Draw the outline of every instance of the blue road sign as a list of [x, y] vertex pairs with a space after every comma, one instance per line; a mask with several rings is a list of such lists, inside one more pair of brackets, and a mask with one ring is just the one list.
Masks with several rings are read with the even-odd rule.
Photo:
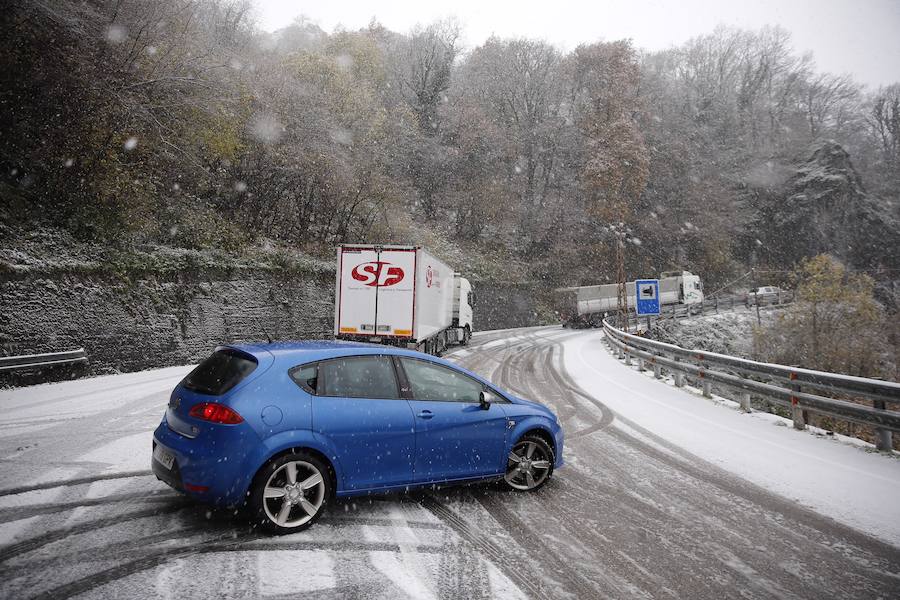
[[649, 279], [647, 280], [636, 280], [635, 284], [636, 290], [636, 315], [658, 315], [660, 312], [659, 287], [659, 281], [655, 279]]

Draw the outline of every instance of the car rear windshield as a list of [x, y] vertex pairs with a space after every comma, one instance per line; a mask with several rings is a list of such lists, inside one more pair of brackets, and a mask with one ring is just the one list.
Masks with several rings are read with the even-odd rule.
[[252, 356], [230, 349], [222, 349], [215, 352], [196, 367], [180, 384], [184, 387], [198, 393], [219, 396], [225, 394], [243, 380], [256, 368], [258, 363]]

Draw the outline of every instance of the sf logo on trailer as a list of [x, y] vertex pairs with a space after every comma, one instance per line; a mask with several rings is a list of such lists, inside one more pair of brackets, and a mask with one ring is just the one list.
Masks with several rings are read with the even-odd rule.
[[374, 261], [360, 264], [354, 267], [351, 273], [352, 278], [370, 287], [388, 287], [401, 282], [404, 278], [404, 272], [402, 268], [383, 261]]

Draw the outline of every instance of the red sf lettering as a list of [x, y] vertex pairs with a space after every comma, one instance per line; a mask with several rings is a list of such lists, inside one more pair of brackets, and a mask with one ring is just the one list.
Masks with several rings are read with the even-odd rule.
[[372, 287], [386, 287], [394, 285], [401, 282], [404, 277], [404, 272], [402, 268], [383, 261], [375, 261], [361, 264], [353, 268], [351, 275], [354, 279], [363, 283], [364, 285]]

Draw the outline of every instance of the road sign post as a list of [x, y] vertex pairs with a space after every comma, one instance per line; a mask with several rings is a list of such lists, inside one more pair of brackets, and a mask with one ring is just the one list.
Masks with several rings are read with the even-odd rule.
[[636, 292], [636, 314], [640, 316], [645, 315], [660, 315], [659, 280], [655, 279], [649, 279], [647, 280], [636, 280], [635, 284]]

